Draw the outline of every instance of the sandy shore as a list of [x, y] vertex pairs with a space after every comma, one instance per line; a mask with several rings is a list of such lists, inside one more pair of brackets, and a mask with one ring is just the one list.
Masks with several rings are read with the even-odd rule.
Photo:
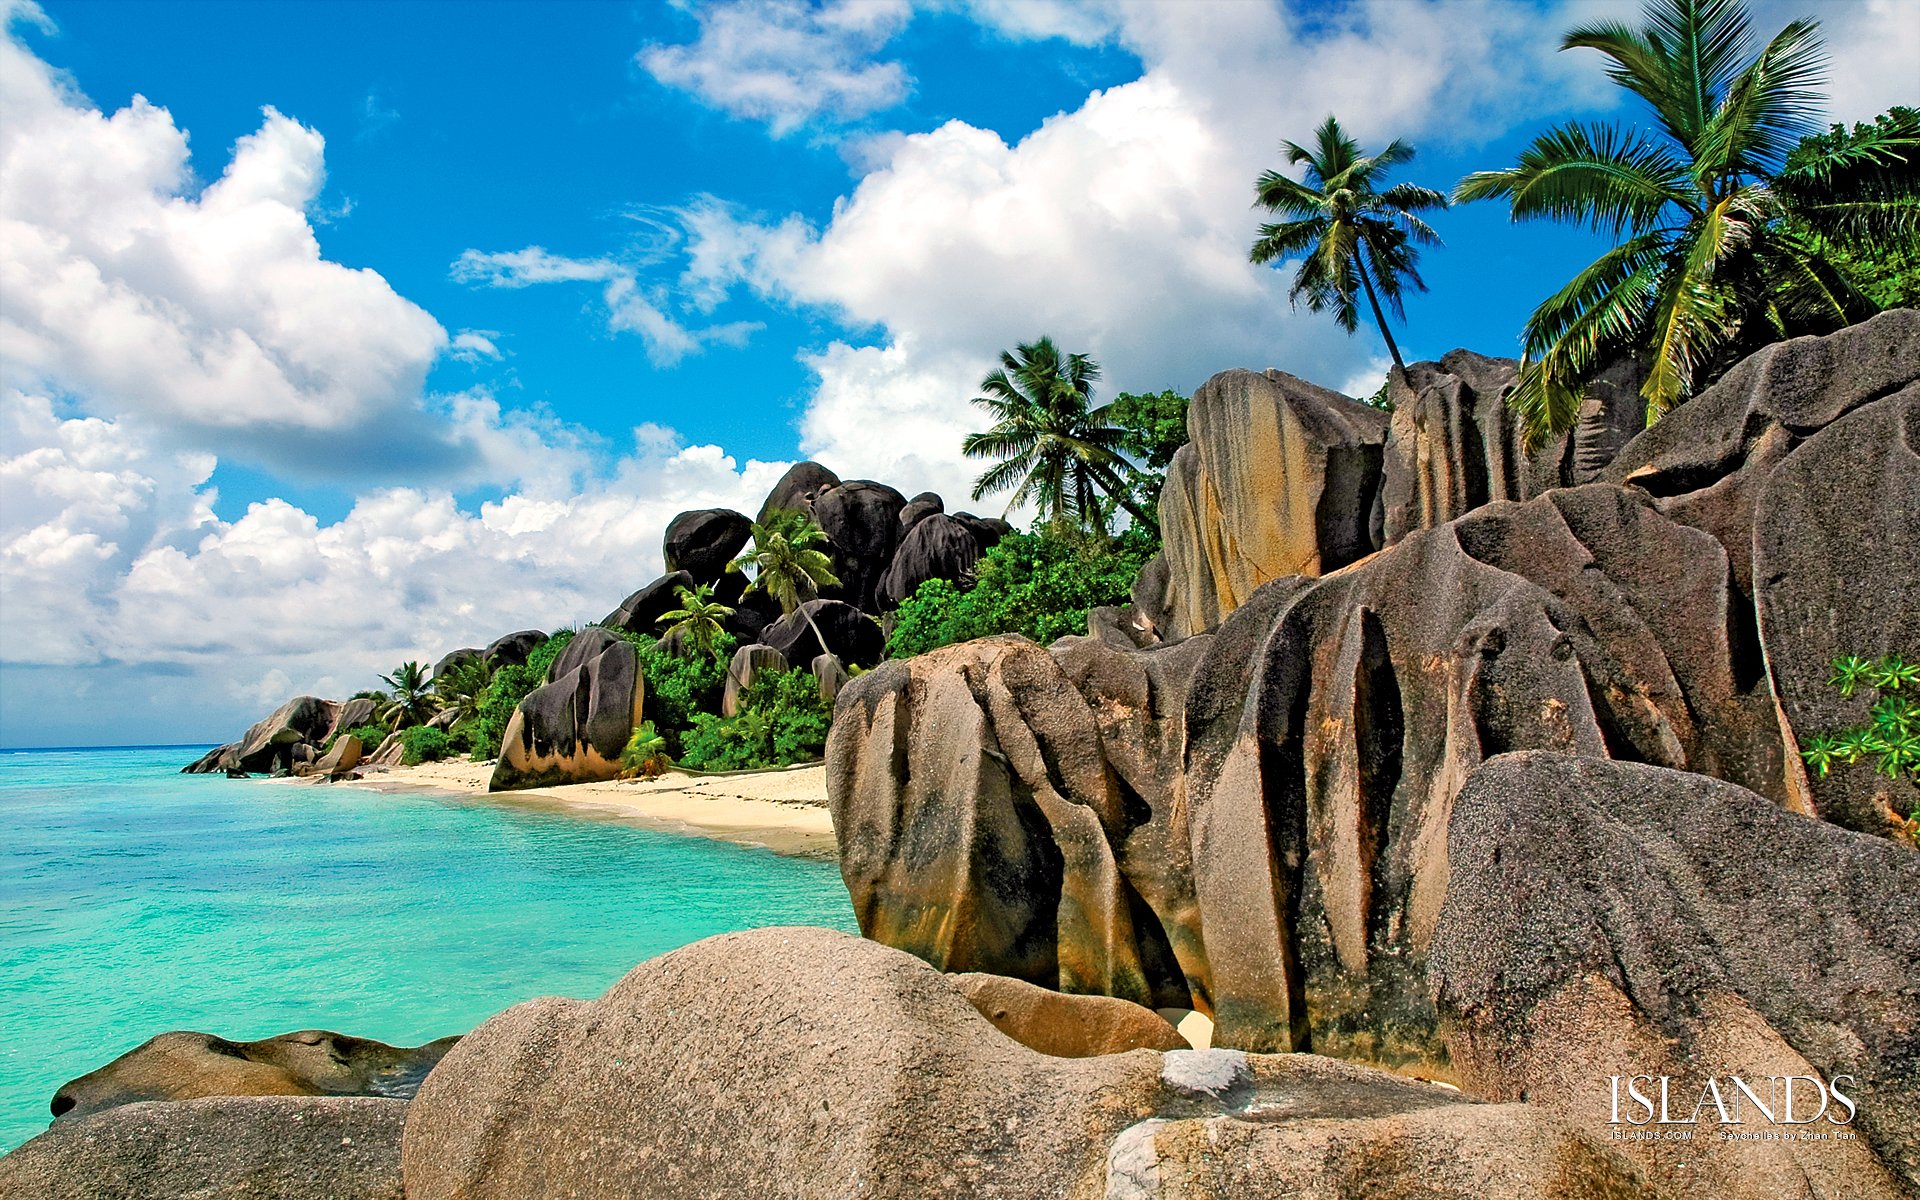
[[766, 847], [779, 853], [812, 857], [835, 857], [836, 851], [828, 804], [824, 765], [722, 776], [698, 776], [672, 771], [655, 780], [624, 780], [495, 793], [485, 791], [493, 766], [462, 759], [389, 769], [354, 781], [331, 785], [379, 791], [428, 790], [464, 795], [487, 802], [542, 809]]

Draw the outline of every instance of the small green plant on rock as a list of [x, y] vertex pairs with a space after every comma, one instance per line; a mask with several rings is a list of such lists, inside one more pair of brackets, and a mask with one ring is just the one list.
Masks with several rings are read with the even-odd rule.
[[[1800, 753], [1816, 777], [1827, 777], [1835, 765], [1872, 761], [1877, 771], [1891, 779], [1920, 782], [1920, 664], [1908, 664], [1900, 655], [1887, 655], [1875, 660], [1846, 655], [1834, 660], [1830, 684], [1846, 698], [1865, 687], [1881, 693], [1869, 711], [1867, 724], [1812, 737]], [[1903, 832], [1910, 840], [1920, 838], [1920, 806], [1908, 814]]]

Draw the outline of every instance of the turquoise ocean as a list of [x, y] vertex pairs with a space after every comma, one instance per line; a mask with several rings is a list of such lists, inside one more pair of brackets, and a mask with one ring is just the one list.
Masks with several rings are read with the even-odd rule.
[[769, 924], [813, 924], [854, 931], [852, 912], [835, 864], [695, 837], [439, 794], [399, 793], [179, 775], [204, 747], [0, 751], [0, 1152], [45, 1129], [53, 1090], [163, 1031], [188, 1028], [242, 1041], [310, 1027], [408, 1045], [470, 1029], [504, 1007], [539, 995], [595, 996], [640, 962], [708, 935]]

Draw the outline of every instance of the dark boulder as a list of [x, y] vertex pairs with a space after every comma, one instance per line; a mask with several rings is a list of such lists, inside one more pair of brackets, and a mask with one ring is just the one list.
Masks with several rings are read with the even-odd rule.
[[751, 520], [744, 515], [729, 509], [717, 508], [681, 512], [669, 523], [664, 536], [663, 555], [668, 572], [685, 571], [698, 583], [715, 583], [725, 574], [728, 564], [738, 556], [751, 538]]
[[979, 543], [983, 554], [994, 547], [1001, 540], [1014, 532], [1013, 526], [1003, 518], [993, 517], [981, 517], [965, 512], [952, 514], [952, 518], [970, 531]]
[[522, 665], [527, 661], [532, 652], [548, 640], [548, 635], [540, 630], [522, 630], [505, 635], [489, 644], [484, 651], [485, 659], [495, 667]]
[[889, 486], [865, 480], [848, 481], [819, 493], [813, 501], [812, 515], [826, 536], [829, 551], [839, 583], [838, 595], [866, 612], [876, 611], [875, 592], [900, 540], [900, 514], [907, 503], [901, 494]]
[[903, 541], [918, 522], [929, 516], [945, 512], [943, 499], [937, 493], [923, 492], [911, 498], [901, 511], [899, 519], [901, 537]]
[[200, 1032], [173, 1032], [160, 1035], [104, 1065], [59, 1087], [49, 1107], [57, 1121], [75, 1120], [121, 1105], [147, 1101], [177, 1101], [213, 1096], [349, 1096], [410, 1097], [425, 1076], [458, 1039], [448, 1037], [416, 1047], [398, 1047], [321, 1030], [306, 1030], [248, 1042], [235, 1042]]
[[335, 1096], [224, 1096], [167, 1103], [143, 1101], [56, 1126], [0, 1158], [0, 1195], [19, 1200], [403, 1200], [400, 1144], [408, 1104], [402, 1100]]
[[325, 742], [337, 728], [343, 706], [338, 702], [304, 695], [289, 701], [266, 718], [252, 726], [240, 740], [210, 753], [185, 769], [189, 774], [219, 771], [261, 774], [287, 774], [300, 757], [298, 750], [303, 747], [309, 751]]
[[550, 668], [549, 682], [526, 696], [510, 718], [488, 790], [497, 791], [616, 778], [621, 771], [620, 756], [635, 726], [641, 722], [645, 687], [633, 645], [607, 629], [592, 626], [576, 635]]
[[783, 672], [790, 669], [791, 664], [784, 654], [771, 646], [755, 643], [738, 647], [730, 660], [721, 703], [721, 716], [732, 717], [738, 713], [742, 696], [757, 675], [763, 672]]
[[484, 660], [487, 651], [479, 648], [467, 647], [450, 651], [434, 663], [429, 675], [429, 679], [438, 679], [461, 664], [480, 662]]
[[[1752, 1083], [1779, 1123], [1749, 1104], [1735, 1127], [1707, 1100], [1690, 1142], [1624, 1142], [1620, 1147], [1677, 1194], [1760, 1198], [1788, 1195], [1894, 1198], [1920, 1188], [1920, 927], [1911, 918], [1911, 900], [1920, 890], [1920, 853], [1791, 813], [1746, 790], [1704, 776], [1641, 765], [1535, 752], [1500, 756], [1475, 771], [1455, 801], [1448, 837], [1451, 877], [1433, 944], [1431, 973], [1460, 1081], [1473, 1094], [1496, 1100], [1521, 1098], [1596, 1130], [1613, 1120], [1610, 1076], [1670, 1076], [1680, 1119], [1691, 1118], [1711, 1076], [1741, 1111], [1733, 1076]], [[1800, 1075], [1797, 1121], [1831, 1108], [1835, 1119], [1789, 1126], [1777, 1092], [1781, 1075]], [[1840, 1084], [1858, 1111], [1850, 1120], [1810, 1077]], [[1858, 1140], [1835, 1139], [1842, 1123]]]
[[871, 666], [880, 661], [885, 651], [885, 637], [878, 623], [853, 605], [837, 600], [822, 599], [807, 602], [762, 631], [761, 641], [779, 651], [790, 663], [808, 663], [822, 653], [834, 654], [847, 666]]
[[767, 496], [755, 521], [764, 525], [775, 512], [796, 511], [811, 514], [814, 500], [819, 493], [837, 485], [841, 482], [838, 476], [826, 467], [812, 461], [803, 461], [793, 465], [781, 478]]
[[[721, 600], [736, 610], [723, 623], [725, 630], [743, 644], [756, 642], [767, 627], [779, 620], [782, 614], [779, 602], [761, 590], [751, 590], [732, 600]], [[743, 576], [735, 575], [730, 579], [743, 579]]]
[[696, 584], [693, 576], [685, 571], [671, 571], [632, 594], [599, 624], [606, 626], [657, 637], [660, 632], [659, 623], [663, 615], [680, 607], [678, 588], [691, 588]]
[[922, 583], [935, 579], [959, 582], [967, 579], [984, 550], [976, 534], [956, 519], [935, 513], [917, 522], [893, 557], [879, 584], [877, 596], [881, 608], [890, 610], [897, 607], [913, 594]]

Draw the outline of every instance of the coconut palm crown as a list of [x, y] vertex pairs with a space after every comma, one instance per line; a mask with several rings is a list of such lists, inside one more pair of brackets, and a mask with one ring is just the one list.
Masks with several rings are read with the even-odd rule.
[[963, 453], [970, 458], [1001, 460], [980, 475], [971, 493], [974, 499], [1012, 489], [1007, 510], [1032, 502], [1042, 520], [1062, 522], [1094, 530], [1104, 530], [1106, 515], [1102, 494], [1126, 508], [1135, 521], [1150, 527], [1154, 519], [1133, 499], [1125, 481], [1133, 468], [1120, 449], [1125, 432], [1113, 424], [1110, 405], [1093, 408], [1093, 385], [1101, 376], [1098, 364], [1085, 354], [1062, 354], [1049, 336], [1001, 354], [1001, 366], [988, 374], [971, 402], [997, 419], [991, 429], [967, 435], [962, 444]]
[[759, 590], [773, 597], [786, 615], [791, 613], [803, 603], [818, 597], [822, 588], [840, 584], [828, 555], [821, 547], [828, 541], [823, 531], [806, 513], [795, 510], [780, 510], [767, 514], [765, 521], [751, 524], [752, 546], [727, 566], [730, 572], [755, 571], [750, 590]]
[[678, 638], [705, 654], [711, 654], [718, 638], [724, 630], [724, 622], [735, 613], [734, 608], [713, 600], [713, 585], [697, 584], [692, 588], [678, 587], [676, 593], [680, 608], [662, 614], [660, 624], [666, 627], [665, 636]]
[[1304, 183], [1278, 171], [1266, 171], [1256, 183], [1257, 204], [1286, 219], [1261, 226], [1249, 256], [1256, 265], [1299, 257], [1301, 262], [1289, 292], [1295, 306], [1303, 300], [1311, 312], [1330, 311], [1348, 334], [1358, 331], [1358, 296], [1363, 292], [1396, 367], [1405, 367], [1381, 306], [1382, 298], [1397, 319], [1404, 321], [1404, 289], [1427, 290], [1417, 271], [1418, 247], [1440, 245], [1440, 239], [1418, 214], [1448, 207], [1448, 199], [1440, 192], [1404, 182], [1379, 190], [1391, 170], [1412, 160], [1415, 149], [1398, 139], [1369, 157], [1330, 114], [1316, 132], [1311, 149], [1289, 141], [1282, 144], [1289, 165], [1306, 166]]
[[1639, 355], [1649, 367], [1642, 393], [1651, 423], [1747, 352], [1779, 338], [1834, 329], [1872, 314], [1872, 304], [1816, 248], [1818, 237], [1912, 239], [1920, 224], [1914, 198], [1851, 190], [1844, 181], [1856, 167], [1903, 159], [1920, 144], [1898, 126], [1787, 168], [1788, 154], [1817, 127], [1825, 62], [1815, 21], [1793, 20], [1758, 49], [1740, 0], [1649, 0], [1640, 29], [1609, 20], [1567, 33], [1561, 49], [1596, 49], [1610, 60], [1608, 76], [1644, 101], [1652, 122], [1630, 128], [1572, 122], [1540, 136], [1511, 168], [1468, 175], [1455, 192], [1455, 200], [1506, 199], [1515, 220], [1539, 218], [1582, 224], [1619, 242], [1535, 310], [1524, 329], [1522, 371], [1511, 401], [1534, 444], [1572, 428], [1586, 382], [1624, 355]]

